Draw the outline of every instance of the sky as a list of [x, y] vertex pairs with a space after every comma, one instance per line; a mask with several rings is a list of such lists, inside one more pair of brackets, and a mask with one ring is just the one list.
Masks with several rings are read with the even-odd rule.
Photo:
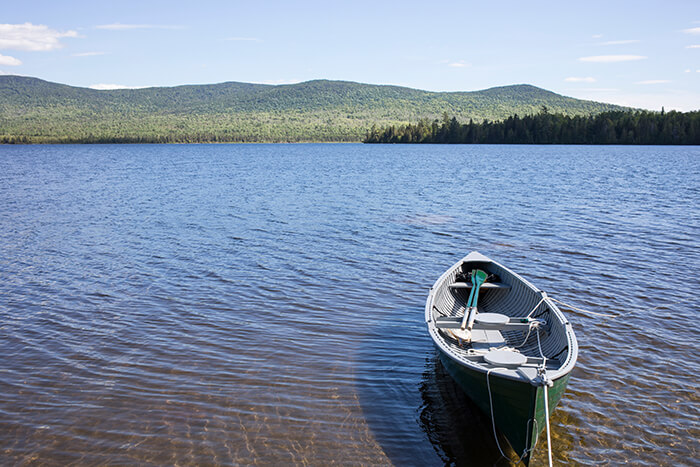
[[99, 89], [219, 83], [229, 81], [282, 84], [323, 79], [397, 85], [433, 91], [472, 91], [511, 84], [530, 84], [567, 96], [654, 110], [700, 110], [700, 0], [676, 0], [496, 1], [348, 1], [176, 1], [70, 1], [3, 0], [0, 16], [0, 73], [31, 76], [59, 83]]

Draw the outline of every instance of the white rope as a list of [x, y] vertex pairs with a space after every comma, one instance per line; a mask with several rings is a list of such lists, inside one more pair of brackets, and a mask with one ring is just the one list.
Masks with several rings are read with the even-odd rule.
[[536, 336], [537, 334], [538, 349], [543, 360], [541, 368], [541, 372], [544, 392], [544, 401], [545, 415], [547, 438], [547, 443], [549, 467], [553, 467], [552, 456], [552, 448], [550, 430], [548, 399], [548, 386], [549, 382], [546, 375], [546, 363], [547, 359], [544, 355], [541, 346], [539, 328], [538, 326]]
[[544, 387], [544, 403], [546, 423], [546, 427], [548, 450], [548, 463], [549, 467], [553, 467], [552, 454], [552, 450], [550, 430], [549, 416], [548, 397], [548, 386], [546, 380], [543, 389]]
[[[552, 301], [559, 303], [569, 309], [582, 313], [591, 315], [614, 319], [630, 315], [640, 311], [643, 309], [635, 309], [625, 313], [611, 314], [602, 313], [594, 312], [576, 307], [569, 304], [553, 298], [549, 297]], [[691, 300], [678, 300], [665, 305], [660, 305], [645, 311], [648, 312], [667, 307], [670, 305], [689, 302]]]
[[539, 331], [539, 322], [537, 321], [531, 321], [528, 327], [528, 331], [523, 342], [519, 345], [514, 347], [515, 349], [520, 348], [525, 345], [530, 335], [533, 328], [538, 328]]
[[542, 365], [542, 369], [546, 371], [546, 363], [547, 359], [542, 350], [541, 345], [539, 327], [537, 327], [537, 331], [536, 336], [537, 336], [538, 348], [541, 356], [543, 360]]
[[[518, 463], [529, 453], [533, 451], [536, 446], [539, 439], [539, 431], [537, 422], [536, 418], [528, 419], [528, 423], [527, 427], [529, 430], [529, 426], [530, 422], [533, 422], [535, 437], [534, 436], [534, 441], [532, 444], [533, 448], [528, 449], [526, 446], [525, 448], [522, 455], [519, 460]], [[527, 435], [526, 438], [527, 440]]]
[[615, 315], [602, 313], [594, 312], [576, 307], [551, 297], [548, 297], [553, 301], [558, 303], [568, 308], [582, 313], [587, 314], [609, 318], [616, 318], [624, 315]]
[[488, 393], [489, 397], [490, 409], [492, 425], [494, 438], [496, 442], [498, 448], [503, 458], [510, 459], [505, 454], [502, 449], [499, 441], [497, 435], [496, 430], [495, 419], [494, 415], [492, 398], [490, 384], [490, 373], [494, 370], [499, 368], [492, 368], [487, 371], [486, 377]]
[[542, 298], [526, 317], [526, 318], [530, 318], [530, 316], [536, 311], [540, 304], [542, 304], [545, 300], [547, 298], [548, 298], [546, 294], [544, 292], [542, 295]]

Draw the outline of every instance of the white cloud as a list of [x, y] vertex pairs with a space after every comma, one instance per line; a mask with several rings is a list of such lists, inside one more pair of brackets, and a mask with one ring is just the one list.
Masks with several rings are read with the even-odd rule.
[[96, 29], [113, 30], [122, 30], [145, 29], [183, 29], [183, 26], [169, 25], [140, 24], [128, 24], [115, 23], [109, 24], [95, 26]]
[[684, 29], [683, 31], [685, 33], [695, 35], [700, 35], [700, 27], [697, 27], [695, 28]]
[[252, 37], [229, 37], [224, 40], [231, 41], [243, 41], [256, 42], [260, 42], [262, 41], [258, 38]]
[[598, 39], [599, 39], [603, 37], [603, 34], [595, 34], [591, 36], [593, 37], [591, 38]]
[[638, 81], [634, 84], [647, 85], [670, 83], [670, 80], [642, 80], [644, 81]]
[[127, 89], [141, 89], [149, 86], [129, 86], [117, 84], [105, 84], [101, 83], [99, 84], [94, 84], [87, 87], [97, 90], [106, 90]]
[[22, 64], [22, 63], [19, 59], [9, 56], [1, 55], [0, 53], [0, 65], [11, 66], [18, 66]]
[[616, 40], [614, 41], [608, 41], [599, 43], [598, 45], [604, 46], [611, 45], [624, 45], [629, 44], [638, 43], [641, 41], [639, 40]]
[[464, 60], [459, 60], [461, 61], [447, 63], [449, 67], [462, 68], [470, 66], [470, 63], [465, 62]]
[[603, 55], [599, 56], [595, 56], [581, 57], [577, 60], [584, 62], [605, 63], [612, 63], [621, 62], [642, 60], [647, 58], [646, 56], [634, 55]]
[[70, 30], [65, 32], [61, 32], [51, 29], [44, 25], [35, 25], [31, 23], [26, 23], [22, 24], [0, 24], [0, 49], [24, 50], [29, 51], [48, 51], [60, 48], [64, 45], [60, 44], [60, 39], [66, 37], [78, 37], [78, 32]]
[[568, 77], [563, 81], [568, 82], [580, 82], [591, 83], [596, 82], [596, 79], [592, 77]]
[[686, 48], [691, 49], [700, 49], [700, 44], [693, 44], [695, 45], [690, 45], [686, 46]]
[[83, 57], [96, 56], [103, 55], [106, 53], [104, 52], [84, 52], [80, 53], [76, 53], [72, 54], [72, 56], [77, 57]]

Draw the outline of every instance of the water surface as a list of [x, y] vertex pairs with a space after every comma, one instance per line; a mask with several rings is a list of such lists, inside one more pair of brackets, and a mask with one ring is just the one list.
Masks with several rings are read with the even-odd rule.
[[[422, 319], [427, 290], [445, 269], [473, 249], [499, 260], [560, 300], [601, 313], [628, 315], [608, 320], [567, 310], [582, 349], [568, 390], [552, 418], [554, 458], [557, 464], [693, 465], [700, 454], [700, 398], [697, 393], [700, 243], [700, 148], [690, 147], [254, 145], [0, 146], [0, 439], [0, 464], [65, 465], [261, 464], [504, 465], [490, 431], [489, 421], [455, 386], [440, 365]], [[546, 445], [540, 442], [534, 463], [546, 461]]]

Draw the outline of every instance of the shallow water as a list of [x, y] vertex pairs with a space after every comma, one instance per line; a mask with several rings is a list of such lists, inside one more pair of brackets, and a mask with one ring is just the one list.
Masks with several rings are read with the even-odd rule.
[[[473, 249], [499, 260], [560, 300], [600, 313], [627, 314], [624, 318], [604, 319], [567, 310], [582, 349], [567, 392], [552, 418], [554, 459], [557, 464], [693, 465], [700, 455], [699, 333], [700, 207], [700, 147], [256, 145], [0, 146], [0, 460], [0, 464], [76, 465], [135, 464], [291, 464], [503, 465], [486, 417], [460, 392], [441, 367], [422, 320], [427, 289], [445, 269]], [[546, 462], [546, 443], [540, 441], [534, 463]]]

